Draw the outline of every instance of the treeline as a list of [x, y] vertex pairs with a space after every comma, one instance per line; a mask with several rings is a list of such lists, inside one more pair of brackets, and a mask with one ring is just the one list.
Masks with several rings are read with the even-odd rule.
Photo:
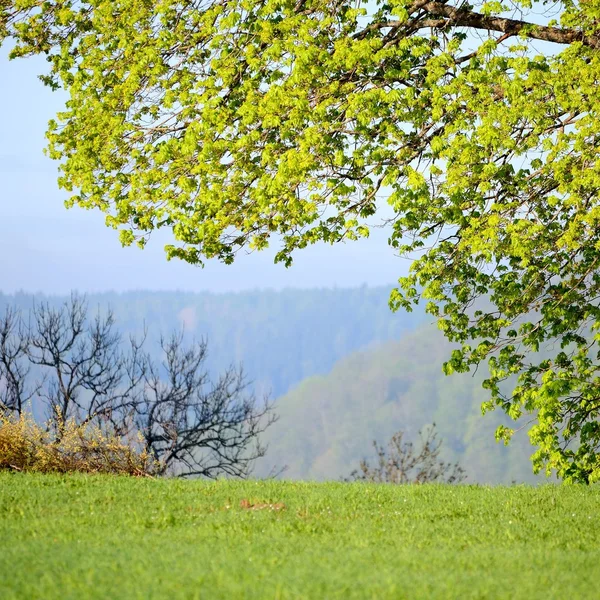
[[256, 399], [241, 368], [231, 367], [212, 379], [205, 369], [207, 346], [205, 341], [184, 342], [181, 331], [161, 337], [158, 352], [150, 353], [146, 346], [146, 334], [124, 338], [110, 309], [91, 315], [86, 299], [74, 294], [58, 307], [42, 301], [35, 302], [29, 312], [10, 305], [0, 316], [0, 470], [59, 472], [77, 471], [118, 473], [134, 475], [220, 476], [247, 477], [256, 458], [264, 456], [265, 447], [260, 443], [261, 434], [275, 421], [269, 398]]
[[[208, 342], [207, 368], [216, 374], [235, 364], [242, 364], [258, 393], [269, 393], [274, 398], [281, 396], [304, 379], [313, 375], [328, 373], [338, 360], [354, 351], [379, 342], [399, 339], [425, 319], [422, 313], [391, 313], [387, 301], [391, 287], [370, 288], [366, 287], [352, 289], [268, 290], [223, 294], [171, 292], [152, 292], [104, 293], [87, 295], [90, 310], [111, 308], [122, 334], [140, 334], [146, 324], [150, 341], [149, 347], [157, 347], [158, 335], [183, 328], [186, 338], [205, 338]], [[15, 305], [26, 313], [35, 301], [46, 301], [58, 307], [66, 298], [21, 293], [10, 295], [0, 294], [0, 313], [9, 305]]]
[[[435, 422], [443, 444], [443, 460], [460, 462], [471, 482], [507, 483], [533, 479], [529, 459], [531, 450], [524, 430], [508, 448], [494, 442], [494, 429], [503, 419], [500, 413], [481, 417], [481, 403], [486, 397], [480, 385], [484, 370], [473, 378], [470, 374], [445, 377], [440, 366], [449, 356], [450, 346], [422, 312], [392, 313], [387, 306], [388, 288], [259, 291], [226, 294], [166, 292], [144, 292], [89, 294], [90, 311], [112, 309], [122, 335], [142, 332], [146, 323], [149, 349], [160, 349], [158, 335], [184, 329], [186, 340], [205, 338], [208, 342], [205, 368], [215, 377], [234, 365], [242, 364], [258, 395], [269, 391], [280, 419], [261, 437], [270, 445], [266, 456], [258, 464], [256, 475], [269, 475], [275, 466], [289, 466], [284, 477], [330, 479], [347, 476], [372, 451], [372, 442], [386, 443], [397, 431], [403, 431], [408, 439], [416, 439], [419, 429]], [[30, 294], [0, 295], [0, 313], [9, 305], [15, 305], [26, 313], [35, 299]], [[66, 298], [36, 296], [35, 300], [59, 306]]]

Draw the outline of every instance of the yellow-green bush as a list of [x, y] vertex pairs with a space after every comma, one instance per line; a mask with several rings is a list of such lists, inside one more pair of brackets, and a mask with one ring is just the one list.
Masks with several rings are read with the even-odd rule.
[[59, 435], [43, 428], [27, 415], [16, 417], [0, 414], [0, 470], [10, 470], [44, 472], [75, 472], [124, 474], [136, 476], [149, 476], [158, 471], [158, 464], [148, 452], [137, 448], [133, 440], [125, 440], [115, 435], [105, 433], [96, 426], [78, 424], [73, 420], [66, 421], [60, 428]]

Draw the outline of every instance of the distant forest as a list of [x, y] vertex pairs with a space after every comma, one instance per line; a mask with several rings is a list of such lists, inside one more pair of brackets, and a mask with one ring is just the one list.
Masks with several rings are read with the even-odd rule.
[[[387, 303], [391, 287], [368, 288], [364, 286], [356, 289], [270, 290], [223, 294], [172, 292], [137, 292], [88, 294], [90, 314], [98, 307], [104, 311], [109, 305], [115, 314], [117, 325], [124, 334], [139, 333], [147, 326], [149, 339], [148, 350], [152, 349], [161, 333], [168, 334], [175, 329], [184, 329], [187, 336], [207, 339], [209, 356], [206, 364], [215, 374], [232, 363], [241, 364], [259, 393], [269, 392], [273, 398], [280, 397], [305, 378], [328, 372], [338, 360], [356, 350], [381, 342], [400, 339], [403, 334], [419, 325], [426, 318], [422, 311], [391, 313]], [[7, 295], [0, 293], [0, 311], [4, 311], [6, 305], [16, 305], [25, 312], [31, 308], [33, 301], [64, 302], [65, 297], [24, 294]]]
[[[483, 374], [443, 376], [441, 363], [449, 356], [450, 346], [422, 310], [392, 313], [387, 303], [391, 286], [375, 288], [254, 291], [227, 294], [167, 292], [104, 293], [87, 295], [91, 313], [111, 307], [122, 334], [140, 334], [146, 326], [148, 333], [147, 350], [158, 352], [158, 336], [183, 328], [187, 337], [208, 339], [208, 368], [214, 376], [232, 364], [242, 364], [257, 393], [269, 393], [281, 418], [264, 435], [270, 447], [266, 457], [257, 464], [256, 476], [267, 476], [274, 466], [288, 466], [283, 476], [298, 479], [336, 479], [348, 475], [362, 457], [369, 456], [373, 439], [384, 444], [395, 431], [404, 429], [410, 439], [418, 440], [418, 429], [434, 421], [444, 441], [444, 459], [457, 460], [467, 469], [468, 482], [507, 483], [514, 481], [534, 481], [529, 460], [531, 450], [524, 430], [507, 449], [494, 442], [494, 428], [506, 419], [499, 413], [482, 417], [480, 406], [486, 395], [480, 384]], [[62, 303], [67, 298], [25, 294], [0, 295], [0, 312], [9, 304], [19, 306], [25, 314], [35, 302]]]
[[534, 475], [529, 458], [533, 451], [527, 435], [527, 426], [515, 436], [508, 447], [495, 441], [494, 432], [499, 424], [512, 424], [501, 410], [482, 416], [481, 404], [487, 397], [481, 386], [485, 369], [475, 373], [444, 376], [441, 365], [449, 357], [452, 347], [434, 324], [424, 324], [398, 341], [390, 341], [365, 350], [355, 352], [339, 361], [328, 374], [310, 377], [277, 401], [278, 422], [263, 435], [269, 446], [267, 454], [258, 464], [255, 474], [265, 477], [275, 465], [288, 467], [283, 476], [293, 479], [330, 480], [349, 475], [362, 458], [374, 459], [373, 440], [384, 446], [395, 432], [401, 430], [419, 447], [419, 431], [434, 423], [443, 442], [441, 456], [448, 462], [458, 461], [467, 473], [467, 483], [504, 484], [543, 481], [543, 477]]

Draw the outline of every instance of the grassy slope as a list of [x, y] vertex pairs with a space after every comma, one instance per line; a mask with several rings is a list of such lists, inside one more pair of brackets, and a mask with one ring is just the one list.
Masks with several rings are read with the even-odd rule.
[[[287, 482], [222, 482], [149, 480], [102, 477], [0, 474], [0, 596], [5, 599], [66, 598], [345, 598], [594, 598], [600, 553], [600, 490], [577, 487], [503, 488], [426, 486], [403, 487]], [[243, 509], [238, 505], [243, 498], [255, 502], [283, 502], [287, 507], [280, 511]]]

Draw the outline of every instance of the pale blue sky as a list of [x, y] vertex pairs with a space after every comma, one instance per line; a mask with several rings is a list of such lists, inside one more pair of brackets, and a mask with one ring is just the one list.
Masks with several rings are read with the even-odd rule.
[[0, 132], [0, 176], [2, 183], [0, 195], [0, 291], [7, 293], [22, 290], [33, 292], [64, 293], [72, 289], [87, 291], [146, 289], [166, 289], [226, 291], [260, 288], [343, 286], [391, 284], [407, 268], [406, 262], [394, 256], [386, 242], [387, 232], [375, 229], [371, 239], [342, 245], [313, 247], [297, 254], [294, 266], [289, 269], [273, 264], [273, 251], [242, 256], [232, 267], [211, 261], [203, 270], [175, 261], [167, 263], [162, 248], [167, 237], [156, 236], [145, 250], [121, 247], [115, 232], [106, 228], [102, 214], [76, 209], [66, 210], [63, 205], [65, 195], [56, 184], [57, 164], [44, 156], [46, 123], [62, 105], [66, 96], [63, 92], [52, 92], [36, 78], [46, 65], [40, 58], [8, 61], [6, 48], [0, 48], [0, 78], [3, 92], [0, 96], [0, 111], [3, 116]]

